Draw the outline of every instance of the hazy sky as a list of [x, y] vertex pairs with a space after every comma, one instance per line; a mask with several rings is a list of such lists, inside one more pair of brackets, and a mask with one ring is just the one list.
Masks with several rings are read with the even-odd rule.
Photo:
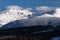
[[60, 0], [0, 0], [0, 12], [2, 9], [3, 11], [5, 7], [8, 6], [13, 5], [17, 5], [23, 7], [29, 7], [33, 8], [37, 6], [51, 6], [56, 7], [54, 6], [60, 7]]

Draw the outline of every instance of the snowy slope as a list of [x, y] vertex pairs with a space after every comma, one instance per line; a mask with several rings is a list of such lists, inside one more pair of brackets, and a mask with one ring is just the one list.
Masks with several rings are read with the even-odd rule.
[[0, 26], [2, 26], [8, 23], [16, 20], [27, 19], [29, 18], [27, 16], [33, 15], [31, 14], [34, 13], [26, 9], [23, 9], [17, 6], [10, 6], [6, 8], [8, 9], [6, 10], [1, 12], [0, 15]]
[[[55, 26], [60, 25], [60, 18], [52, 17], [47, 17], [49, 18], [45, 17], [38, 17], [31, 19], [27, 19], [17, 20], [9, 23], [1, 27], [4, 28], [10, 28], [23, 27], [34, 26], [39, 25], [43, 25], [41, 26], [46, 25], [44, 26], [50, 25]], [[38, 20], [37, 21], [37, 19], [38, 19]]]

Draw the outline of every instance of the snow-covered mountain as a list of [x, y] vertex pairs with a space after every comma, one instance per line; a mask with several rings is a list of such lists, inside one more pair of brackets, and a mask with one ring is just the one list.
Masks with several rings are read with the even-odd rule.
[[[36, 12], [36, 10], [32, 12], [32, 9], [30, 8], [24, 8], [17, 6], [11, 6], [7, 7], [8, 8], [4, 11], [0, 12], [0, 27], [5, 28], [12, 28], [20, 26], [24, 26], [22, 27], [27, 26], [41, 25], [46, 25], [44, 26], [48, 25], [57, 26], [55, 25], [60, 25], [60, 8], [46, 7], [47, 6], [43, 7], [39, 7], [35, 8], [38, 10]], [[38, 14], [38, 15], [37, 16], [37, 14]]]
[[0, 15], [0, 26], [2, 26], [10, 22], [12, 22], [16, 20], [26, 19], [30, 18], [28, 17], [31, 16], [33, 12], [29, 11], [28, 9], [24, 9], [18, 6], [10, 6], [8, 7], [7, 8], [7, 9], [1, 12]]

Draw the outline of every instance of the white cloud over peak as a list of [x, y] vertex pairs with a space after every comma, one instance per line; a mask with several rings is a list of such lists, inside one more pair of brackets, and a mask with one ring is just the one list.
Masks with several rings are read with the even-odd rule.
[[5, 8], [9, 10], [10, 9], [18, 10], [19, 9], [24, 9], [24, 8], [17, 6], [13, 5], [15, 6], [8, 6]]
[[32, 11], [34, 9], [30, 8], [26, 8], [24, 9]]
[[36, 10], [40, 13], [45, 13], [49, 11], [49, 12], [53, 10], [55, 10], [55, 8], [46, 6], [38, 6], [40, 7], [36, 7]]
[[40, 6], [35, 8], [37, 9], [35, 10], [39, 11], [37, 12], [41, 14], [42, 13], [45, 13], [42, 15], [40, 15], [46, 17], [44, 16], [54, 17], [60, 17], [60, 8], [56, 7], [52, 7], [44, 6]]
[[54, 14], [52, 14], [56, 17], [59, 17], [60, 19], [60, 8], [56, 8], [56, 10]]

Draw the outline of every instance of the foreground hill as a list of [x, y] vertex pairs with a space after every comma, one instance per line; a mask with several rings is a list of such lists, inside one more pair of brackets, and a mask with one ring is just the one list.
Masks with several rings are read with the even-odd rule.
[[[28, 26], [24, 27], [21, 27], [23, 26], [15, 28], [3, 29], [1, 27], [0, 32], [0, 40], [4, 40], [2, 39], [6, 40], [4, 39], [9, 40], [7, 39], [11, 40], [23, 40], [24, 38], [24, 40], [28, 39], [33, 40], [35, 39], [36, 40], [35, 38], [37, 38], [37, 40], [38, 40], [39, 37], [39, 40], [42, 39], [40, 40], [44, 39], [43, 40], [47, 39], [45, 40], [49, 39], [48, 40], [53, 37], [60, 36], [60, 27], [59, 26], [57, 27], [49, 26], [51, 25], [46, 26], [42, 26], [38, 25], [40, 26], [32, 26], [26, 27]], [[22, 39], [21, 38], [22, 36]], [[26, 38], [27, 39], [25, 39], [25, 38]], [[33, 38], [34, 39], [32, 39], [32, 38]]]

